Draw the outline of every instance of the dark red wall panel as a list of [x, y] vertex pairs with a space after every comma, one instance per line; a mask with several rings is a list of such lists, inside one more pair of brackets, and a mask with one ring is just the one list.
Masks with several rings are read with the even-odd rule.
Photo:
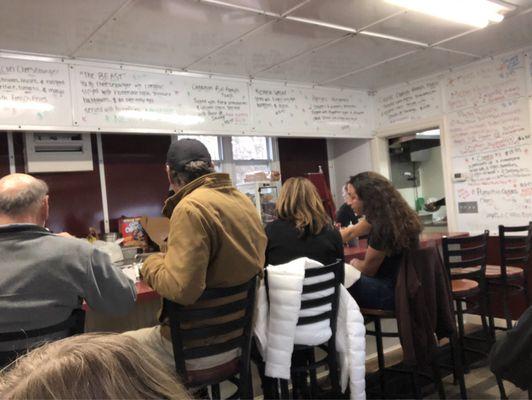
[[279, 154], [281, 169], [281, 176], [283, 181], [291, 177], [302, 176], [310, 172], [318, 172], [318, 168], [321, 164], [325, 176], [330, 188], [328, 170], [327, 144], [325, 139], [279, 138], [278, 141]]
[[33, 174], [35, 176], [46, 181], [50, 190], [50, 217], [47, 226], [55, 232], [66, 231], [78, 237], [87, 235], [89, 226], [94, 226], [99, 232], [103, 218], [97, 150], [95, 135], [91, 135], [93, 159], [93, 171], [43, 173]]
[[[162, 205], [167, 196], [169, 187], [165, 171], [166, 153], [171, 142], [170, 135], [137, 135], [115, 134], [103, 134], [102, 141], [110, 220], [115, 220], [123, 216], [131, 217], [145, 215], [158, 217], [161, 213]], [[112, 230], [117, 229], [112, 224]]]
[[9, 160], [7, 140], [7, 133], [5, 132], [0, 132], [0, 177], [9, 174]]

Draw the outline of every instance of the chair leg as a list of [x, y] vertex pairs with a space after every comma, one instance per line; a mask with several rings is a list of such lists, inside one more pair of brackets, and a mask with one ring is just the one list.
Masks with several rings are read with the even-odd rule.
[[215, 384], [211, 385], [212, 400], [218, 400], [221, 398], [220, 391], [220, 385], [218, 384]]
[[506, 285], [503, 285], [503, 305], [504, 315], [506, 322], [507, 330], [509, 330], [513, 328], [513, 323], [510, 310], [509, 307], [509, 302], [508, 289]]
[[439, 397], [440, 399], [444, 400], [446, 397], [445, 391], [443, 385], [439, 364], [438, 349], [435, 349], [432, 359], [433, 380], [436, 387], [438, 391]]
[[[317, 373], [316, 369], [313, 369], [309, 371], [310, 377], [310, 390], [311, 398], [317, 398], [318, 396], [318, 392], [319, 388], [317, 380]], [[315, 361], [315, 351], [313, 348], [312, 350], [309, 354], [309, 363], [314, 365]]]
[[386, 397], [386, 388], [385, 375], [384, 377], [385, 371], [385, 363], [384, 358], [383, 343], [382, 330], [380, 318], [376, 317], [373, 322], [374, 322], [376, 343], [378, 360], [379, 374], [379, 380], [382, 397]]
[[[341, 392], [339, 377], [338, 370], [338, 365], [337, 361], [336, 354], [328, 354], [329, 362], [328, 361], [329, 368], [329, 375], [331, 383], [331, 387], [334, 395], [336, 396], [340, 396]], [[333, 351], [336, 353], [336, 350]], [[329, 352], [332, 353], [334, 352]]]
[[460, 393], [461, 399], [467, 399], [467, 388], [466, 388], [464, 372], [463, 368], [462, 359], [460, 355], [460, 349], [458, 348], [460, 344], [455, 335], [450, 337], [451, 353], [453, 361], [453, 372], [455, 379], [459, 381]]
[[290, 397], [289, 393], [288, 380], [282, 379], [280, 379], [281, 392], [281, 396], [280, 398], [284, 400], [285, 399], [289, 399]]
[[489, 288], [489, 283], [487, 283], [486, 286], [486, 304], [488, 321], [488, 325], [489, 331], [493, 341], [495, 341], [495, 327], [494, 314], [491, 305], [492, 304], [491, 299], [491, 294]]
[[503, 381], [500, 377], [496, 376], [495, 375], [496, 379], [500, 394], [500, 398], [503, 399], [507, 399], [507, 396], [505, 390]]
[[457, 314], [458, 328], [459, 329], [458, 334], [459, 346], [460, 350], [461, 362], [465, 373], [469, 372], [469, 370], [466, 359], [465, 351], [464, 328], [463, 313], [461, 301], [460, 299], [455, 300]]

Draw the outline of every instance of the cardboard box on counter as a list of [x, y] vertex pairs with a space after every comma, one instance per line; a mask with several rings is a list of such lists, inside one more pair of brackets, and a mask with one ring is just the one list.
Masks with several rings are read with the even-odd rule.
[[169, 219], [165, 217], [155, 217], [143, 216], [139, 217], [139, 221], [143, 229], [148, 237], [155, 245], [159, 247], [160, 251], [166, 251], [166, 240], [168, 236], [169, 230]]

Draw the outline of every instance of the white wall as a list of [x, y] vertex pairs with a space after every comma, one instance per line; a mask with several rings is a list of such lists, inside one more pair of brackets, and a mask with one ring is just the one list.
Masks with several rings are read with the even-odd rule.
[[372, 170], [372, 165], [370, 144], [371, 140], [363, 139], [328, 139], [327, 141], [329, 164], [329, 169], [331, 184], [331, 190], [336, 206], [340, 206], [343, 202], [341, 194], [342, 185], [348, 180], [349, 176], [365, 171]]

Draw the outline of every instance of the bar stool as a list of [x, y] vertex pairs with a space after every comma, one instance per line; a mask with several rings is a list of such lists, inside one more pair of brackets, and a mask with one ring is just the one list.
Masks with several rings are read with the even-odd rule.
[[[525, 270], [530, 260], [532, 244], [532, 221], [528, 225], [522, 226], [506, 227], [499, 224], [500, 258], [500, 265], [487, 265], [486, 270], [486, 277], [489, 288], [495, 288], [500, 287], [503, 291], [502, 301], [504, 317], [506, 321], [506, 328], [498, 327], [495, 326], [492, 315], [490, 315], [490, 322], [494, 329], [508, 330], [513, 328], [512, 318], [509, 306], [509, 297], [519, 294], [524, 294], [527, 307], [530, 305], [528, 294], [528, 285], [527, 274]], [[515, 236], [507, 233], [523, 233], [523, 235]]]
[[[451, 287], [458, 324], [458, 337], [460, 344], [462, 362], [467, 374], [469, 367], [466, 358], [466, 351], [480, 354], [486, 357], [489, 351], [482, 351], [465, 345], [465, 339], [483, 341], [491, 347], [495, 339], [493, 329], [488, 322], [488, 311], [490, 307], [486, 279], [487, 244], [490, 231], [485, 230], [483, 234], [473, 236], [456, 238], [444, 237], [442, 241], [443, 253], [443, 261], [451, 279]], [[464, 313], [471, 313], [477, 311], [480, 315], [484, 337], [480, 338], [472, 336], [466, 336], [464, 328]], [[506, 398], [502, 381], [497, 377], [501, 398]], [[466, 304], [467, 308], [465, 310], [462, 303]]]

